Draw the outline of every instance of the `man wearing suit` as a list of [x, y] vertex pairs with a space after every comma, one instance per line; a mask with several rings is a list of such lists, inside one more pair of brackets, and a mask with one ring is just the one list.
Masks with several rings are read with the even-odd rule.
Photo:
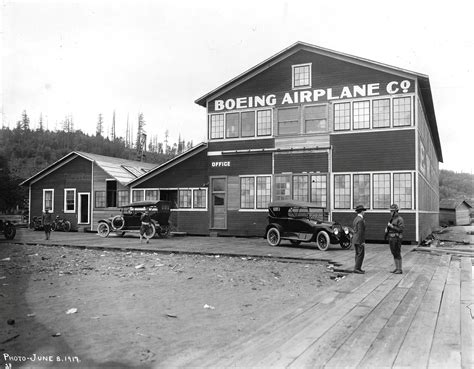
[[365, 232], [366, 226], [364, 216], [366, 210], [363, 205], [357, 205], [356, 209], [357, 215], [353, 222], [353, 227], [354, 233], [352, 241], [354, 245], [355, 249], [355, 262], [354, 273], [360, 274], [364, 274], [366, 272], [362, 268], [362, 264], [364, 259], [365, 253]]

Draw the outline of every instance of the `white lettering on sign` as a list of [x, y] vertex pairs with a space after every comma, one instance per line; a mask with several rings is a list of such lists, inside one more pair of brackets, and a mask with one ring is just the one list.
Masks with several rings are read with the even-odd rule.
[[281, 105], [316, 102], [327, 100], [327, 101], [362, 97], [379, 96], [384, 88], [387, 94], [408, 93], [412, 85], [409, 80], [404, 80], [400, 81], [391, 81], [381, 87], [381, 83], [371, 83], [359, 85], [332, 87], [324, 89], [303, 90], [281, 93], [278, 97], [274, 94], [233, 98], [222, 100], [214, 100], [214, 111], [264, 107], [271, 107], [277, 105], [278, 101]]
[[212, 167], [230, 167], [230, 161], [216, 161], [211, 163]]

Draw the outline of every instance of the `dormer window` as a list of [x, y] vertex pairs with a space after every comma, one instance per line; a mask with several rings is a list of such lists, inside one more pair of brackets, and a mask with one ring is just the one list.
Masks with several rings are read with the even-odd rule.
[[306, 64], [292, 65], [292, 88], [294, 89], [311, 87], [311, 63]]

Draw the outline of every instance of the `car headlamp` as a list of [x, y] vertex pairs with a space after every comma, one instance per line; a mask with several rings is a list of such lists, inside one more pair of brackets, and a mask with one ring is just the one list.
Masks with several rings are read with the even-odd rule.
[[339, 232], [339, 229], [337, 228], [336, 227], [333, 231], [333, 232], [336, 236]]
[[349, 233], [349, 231], [347, 227], [344, 227], [344, 233], [347, 234]]

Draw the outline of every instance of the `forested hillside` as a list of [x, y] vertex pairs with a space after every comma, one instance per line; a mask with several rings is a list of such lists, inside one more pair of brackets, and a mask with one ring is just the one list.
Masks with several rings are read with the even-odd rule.
[[441, 170], [440, 173], [439, 189], [440, 193], [440, 200], [447, 199], [474, 199], [474, 175], [467, 173], [457, 173], [453, 171], [447, 170]]

